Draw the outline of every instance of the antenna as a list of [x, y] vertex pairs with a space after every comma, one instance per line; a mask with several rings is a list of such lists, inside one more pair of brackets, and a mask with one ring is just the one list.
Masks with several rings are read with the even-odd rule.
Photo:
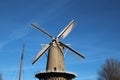
[[22, 71], [22, 67], [24, 55], [24, 49], [25, 45], [23, 44], [22, 52], [20, 62], [20, 69], [19, 76], [19, 80], [21, 80]]

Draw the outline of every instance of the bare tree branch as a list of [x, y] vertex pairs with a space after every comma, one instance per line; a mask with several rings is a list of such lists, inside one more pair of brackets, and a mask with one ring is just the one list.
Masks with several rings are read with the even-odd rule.
[[112, 58], [111, 59], [107, 59], [105, 63], [98, 72], [98, 80], [120, 80], [120, 62]]

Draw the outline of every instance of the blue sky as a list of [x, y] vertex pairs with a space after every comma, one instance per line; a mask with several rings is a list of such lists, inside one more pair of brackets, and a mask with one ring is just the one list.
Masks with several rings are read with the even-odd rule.
[[22, 79], [25, 80], [37, 80], [34, 76], [34, 74], [40, 71], [44, 71], [45, 70], [46, 60], [46, 55], [43, 55], [35, 65], [30, 64], [38, 52], [39, 51], [43, 48], [39, 44], [49, 43], [51, 40], [38, 31], [34, 29], [29, 25], [33, 22], [34, 22], [38, 24], [47, 31], [55, 36], [57, 36], [62, 29], [73, 19], [77, 22], [74, 28], [70, 34], [63, 40], [62, 41], [66, 43], [71, 44], [71, 48], [72, 47], [87, 57], [84, 60], [80, 59], [76, 56], [70, 51], [66, 54], [65, 59], [66, 71], [68, 71], [73, 72], [77, 74], [77, 76], [74, 80], [96, 80], [97, 76], [97, 72], [100, 68], [101, 66], [104, 62], [106, 58], [112, 57], [117, 59], [120, 60], [120, 4], [119, 6], [120, 2], [119, 0], [63, 0], [65, 1], [57, 0], [5, 0], [1, 0], [0, 3], [0, 72], [2, 72], [4, 80], [10, 80], [8, 79], [14, 80], [18, 79], [19, 68], [21, 52], [22, 52], [22, 46], [24, 42], [25, 44], [25, 51], [23, 69]]

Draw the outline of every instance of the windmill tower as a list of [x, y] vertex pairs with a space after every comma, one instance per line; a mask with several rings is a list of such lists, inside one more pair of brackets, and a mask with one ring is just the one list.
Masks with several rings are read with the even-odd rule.
[[33, 65], [48, 49], [48, 55], [47, 60], [46, 71], [44, 72], [39, 73], [34, 76], [36, 77], [40, 80], [71, 80], [76, 77], [76, 75], [72, 73], [66, 72], [65, 70], [64, 59], [64, 55], [63, 51], [64, 47], [65, 47], [72, 51], [77, 55], [82, 58], [86, 58], [85, 57], [75, 50], [73, 49], [69, 46], [60, 41], [59, 42], [59, 38], [60, 38], [64, 39], [71, 31], [75, 23], [75, 21], [73, 20], [66, 26], [68, 27], [65, 27], [57, 37], [54, 37], [50, 34], [35, 24], [31, 24], [34, 28], [40, 31], [49, 37], [53, 39], [52, 40], [49, 44], [46, 44], [44, 48], [39, 52], [32, 63]]

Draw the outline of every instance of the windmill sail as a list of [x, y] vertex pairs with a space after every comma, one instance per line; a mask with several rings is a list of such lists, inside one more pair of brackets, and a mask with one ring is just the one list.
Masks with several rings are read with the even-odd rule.
[[55, 38], [53, 36], [41, 28], [37, 26], [37, 25], [32, 23], [31, 25], [36, 29], [47, 35], [48, 37], [53, 38]]
[[19, 76], [19, 80], [21, 80], [22, 71], [22, 67], [24, 55], [24, 44], [23, 46], [22, 53], [20, 63], [20, 69]]
[[76, 54], [82, 58], [86, 58], [78, 52], [67, 45], [61, 42], [60, 43], [67, 48], [72, 51]]
[[32, 63], [33, 64], [46, 52], [44, 51], [48, 51], [47, 50], [50, 46], [50, 44], [46, 44], [44, 48], [39, 52]]
[[68, 25], [68, 26], [64, 28], [62, 32], [56, 37], [60, 38], [61, 37], [63, 39], [69, 34], [74, 26], [75, 22], [73, 19]]

